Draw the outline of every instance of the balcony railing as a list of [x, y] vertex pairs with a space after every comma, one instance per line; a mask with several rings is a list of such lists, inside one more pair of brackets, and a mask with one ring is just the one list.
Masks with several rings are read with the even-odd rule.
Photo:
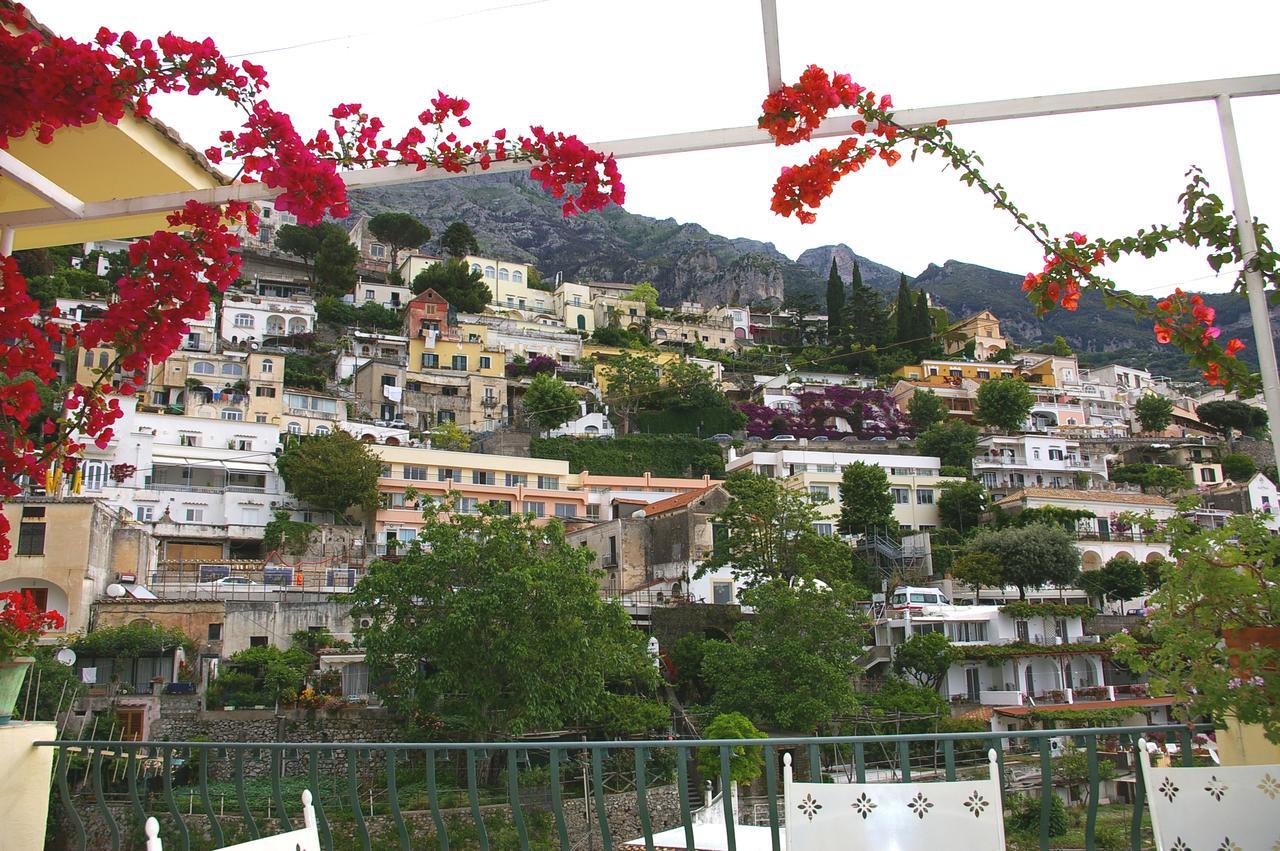
[[[486, 743], [144, 742], [65, 740], [36, 742], [54, 749], [53, 806], [66, 848], [133, 847], [147, 817], [156, 816], [166, 849], [219, 846], [292, 829], [302, 823], [298, 788], [310, 789], [323, 848], [416, 848], [460, 846], [503, 849], [617, 847], [633, 839], [653, 849], [655, 832], [676, 829], [682, 846], [694, 850], [694, 823], [723, 823], [728, 848], [735, 848], [744, 823], [766, 828], [772, 849], [780, 849], [784, 828], [781, 759], [787, 751], [800, 760], [799, 776], [813, 782], [915, 782], [985, 776], [987, 748], [996, 749], [1002, 789], [1040, 800], [1039, 848], [1050, 849], [1051, 797], [1067, 780], [1056, 773], [1055, 744], [1072, 739], [1085, 753], [1089, 779], [1073, 784], [1089, 791], [1083, 815], [1084, 848], [1092, 848], [1100, 817], [1100, 760], [1110, 760], [1133, 792], [1128, 805], [1108, 804], [1107, 821], [1120, 826], [1134, 850], [1152, 846], [1141, 777], [1134, 769], [1134, 753], [1140, 736], [1177, 742], [1177, 758], [1185, 765], [1197, 764], [1192, 729], [1182, 725], [992, 732], [737, 740], [555, 741]], [[764, 770], [753, 798], [722, 795], [706, 808], [689, 787], [698, 780], [698, 749], [709, 748], [719, 752], [720, 786], [725, 788], [735, 747], [761, 747]]]

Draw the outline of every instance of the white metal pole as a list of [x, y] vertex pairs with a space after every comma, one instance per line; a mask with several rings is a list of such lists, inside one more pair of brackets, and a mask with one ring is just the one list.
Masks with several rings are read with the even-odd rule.
[[14, 227], [5, 226], [0, 231], [0, 257], [11, 256], [13, 249], [15, 231]]
[[1280, 371], [1277, 367], [1274, 339], [1263, 279], [1259, 272], [1248, 267], [1259, 250], [1249, 206], [1229, 95], [1219, 95], [1216, 100], [1241, 249], [1245, 268], [1246, 288], [1254, 334], [1274, 459], [1280, 463]]

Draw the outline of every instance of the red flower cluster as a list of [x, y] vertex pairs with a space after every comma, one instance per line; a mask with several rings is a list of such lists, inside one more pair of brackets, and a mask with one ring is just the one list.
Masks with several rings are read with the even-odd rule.
[[0, 593], [0, 662], [31, 652], [37, 639], [46, 631], [62, 629], [65, 625], [65, 618], [58, 611], [40, 611], [29, 593], [10, 591]]
[[802, 73], [799, 83], [772, 92], [762, 104], [763, 115], [758, 119], [758, 126], [767, 131], [779, 146], [809, 140], [831, 109], [854, 107], [861, 117], [852, 122], [851, 128], [857, 136], [866, 136], [870, 127], [873, 138], [864, 143], [857, 138], [846, 138], [834, 149], [822, 149], [802, 165], [784, 167], [773, 187], [771, 210], [785, 217], [794, 214], [801, 223], [811, 223], [817, 219], [814, 212], [833, 191], [835, 184], [845, 175], [859, 170], [869, 161], [878, 157], [892, 167], [902, 156], [894, 148], [899, 137], [897, 128], [891, 121], [892, 98], [887, 95], [879, 99], [845, 74], [832, 75], [812, 64]]
[[1204, 300], [1199, 294], [1188, 294], [1179, 288], [1173, 294], [1155, 305], [1155, 322], [1153, 329], [1157, 341], [1162, 344], [1174, 343], [1184, 350], [1202, 352], [1208, 355], [1203, 364], [1203, 374], [1206, 381], [1212, 385], [1225, 383], [1221, 361], [1215, 360], [1214, 355], [1233, 360], [1237, 353], [1247, 347], [1239, 338], [1231, 338], [1223, 349], [1216, 342], [1222, 331], [1213, 324], [1216, 317], [1215, 309], [1205, 304]]
[[1029, 273], [1023, 280], [1022, 289], [1036, 305], [1038, 313], [1042, 315], [1056, 305], [1074, 312], [1078, 307], [1081, 290], [1081, 278], [1089, 275], [1095, 267], [1104, 263], [1107, 258], [1101, 241], [1090, 250], [1087, 238], [1079, 232], [1073, 232], [1065, 242], [1058, 242], [1055, 250], [1045, 256], [1045, 264], [1042, 273]]
[[[35, 129], [39, 142], [51, 143], [58, 128], [121, 120], [129, 111], [145, 117], [154, 94], [212, 92], [240, 106], [247, 118], [239, 130], [220, 133], [220, 146], [205, 151], [211, 161], [238, 160], [241, 180], [281, 189], [274, 206], [293, 212], [304, 225], [348, 214], [345, 185], [338, 172], [342, 168], [386, 166], [399, 163], [458, 172], [504, 160], [538, 163], [532, 176], [562, 202], [565, 216], [624, 202], [625, 192], [614, 158], [591, 150], [575, 137], [536, 128], [510, 143], [501, 129], [489, 139], [463, 143], [446, 125], [469, 126], [467, 101], [440, 93], [419, 117], [421, 124], [394, 141], [385, 135], [382, 121], [363, 112], [358, 104], [343, 104], [333, 109], [334, 128], [304, 140], [288, 116], [259, 98], [268, 85], [264, 69], [250, 62], [232, 64], [209, 39], [193, 41], [168, 34], [153, 41], [101, 29], [91, 44], [49, 35], [34, 26], [21, 6], [0, 9], [0, 146]], [[40, 313], [12, 259], [0, 261], [0, 366], [6, 379], [0, 389], [0, 502], [20, 491], [19, 477], [74, 471], [82, 437], [105, 447], [121, 408], [107, 393], [132, 394], [145, 383], [149, 367], [166, 359], [182, 343], [188, 322], [206, 316], [212, 290], [223, 291], [239, 277], [238, 239], [230, 228], [241, 223], [256, 232], [256, 215], [246, 203], [234, 202], [223, 208], [191, 202], [168, 217], [172, 230], [160, 231], [130, 247], [128, 273], [117, 282], [118, 292], [102, 315], [65, 333]], [[53, 365], [56, 347], [111, 346], [118, 359], [93, 386], [76, 385], [69, 391], [61, 420], [36, 423], [41, 404], [36, 385], [58, 382]], [[8, 527], [0, 514], [0, 560], [9, 554]]]

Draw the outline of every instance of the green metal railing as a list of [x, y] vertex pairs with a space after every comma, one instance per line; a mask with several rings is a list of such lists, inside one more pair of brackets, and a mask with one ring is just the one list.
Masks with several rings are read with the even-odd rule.
[[[996, 748], [1005, 795], [1020, 791], [1039, 801], [1038, 846], [1051, 849], [1055, 746], [1068, 740], [1085, 754], [1088, 778], [1072, 778], [1088, 792], [1082, 817], [1083, 847], [1093, 851], [1099, 825], [1102, 743], [1119, 743], [1119, 750], [1133, 752], [1141, 735], [1179, 743], [1182, 763], [1193, 764], [1193, 730], [1181, 725], [1141, 727], [735, 740], [685, 740], [463, 744], [451, 743], [269, 743], [46, 741], [35, 746], [54, 748], [53, 808], [69, 848], [141, 848], [142, 825], [151, 814], [159, 819], [166, 850], [199, 851], [291, 829], [301, 824], [300, 787], [312, 790], [322, 844], [326, 849], [437, 848], [522, 849], [580, 847], [590, 833], [593, 847], [611, 851], [639, 834], [647, 851], [654, 851], [654, 832], [683, 826], [683, 845], [694, 850], [694, 812], [703, 804], [689, 792], [701, 749], [717, 748], [719, 771], [705, 780], [727, 780], [735, 746], [762, 748], [764, 797], [754, 805], [757, 823], [768, 828], [776, 851], [783, 831], [781, 755], [791, 751], [810, 781], [839, 774], [855, 782], [952, 780], [985, 771], [987, 748]], [[1124, 817], [1130, 848], [1137, 851], [1150, 844], [1140, 772], [1124, 779], [1132, 784], [1131, 813]], [[634, 803], [635, 831], [626, 837], [610, 826], [606, 798]], [[733, 795], [722, 795], [719, 802], [730, 851], [737, 848]], [[676, 804], [657, 817], [651, 802], [657, 788], [674, 786]], [[1025, 832], [1028, 844], [1036, 844], [1034, 829]]]

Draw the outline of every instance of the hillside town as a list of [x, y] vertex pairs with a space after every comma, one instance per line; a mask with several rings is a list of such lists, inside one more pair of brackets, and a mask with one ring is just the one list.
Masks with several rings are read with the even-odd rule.
[[[1221, 801], [1220, 781], [1267, 797], [1235, 811], [1241, 833], [1274, 839], [1280, 731], [1274, 610], [1280, 599], [1280, 491], [1265, 353], [1241, 374], [1202, 297], [1179, 291], [1151, 310], [1185, 302], [1188, 326], [1157, 318], [1155, 346], [1182, 333], [1201, 378], [1154, 373], [1121, 356], [1008, 324], [991, 308], [958, 315], [905, 273], [891, 289], [832, 257], [824, 291], [700, 302], [674, 297], [643, 274], [616, 281], [539, 265], [462, 218], [434, 227], [412, 211], [361, 198], [314, 210], [289, 195], [234, 196], [216, 148], [199, 151], [135, 104], [117, 120], [74, 124], [106, 168], [100, 204], [147, 190], [222, 198], [211, 223], [134, 204], [87, 219], [70, 190], [98, 199], [73, 160], [39, 159], [58, 145], [19, 131], [0, 154], [0, 227], [6, 306], [5, 357], [6, 472], [0, 531], [0, 735], [0, 800], [40, 814], [12, 848], [159, 848], [390, 847], [734, 849], [828, 849], [899, 805], [906, 825], [951, 811], [979, 848], [1197, 848], [1162, 832], [1180, 816], [1160, 813], [1184, 789]], [[59, 40], [20, 7], [0, 2], [3, 44], [38, 54]], [[564, 214], [591, 214], [617, 198], [581, 187]], [[539, 137], [507, 150], [543, 167], [558, 155]], [[422, 121], [437, 129], [467, 106], [443, 95]], [[935, 847], [943, 834], [903, 843], [891, 825], [864, 838], [896, 847]], [[471, 148], [429, 167], [465, 172]], [[564, 185], [610, 187], [579, 169]], [[410, 142], [382, 145], [416, 162]]]

